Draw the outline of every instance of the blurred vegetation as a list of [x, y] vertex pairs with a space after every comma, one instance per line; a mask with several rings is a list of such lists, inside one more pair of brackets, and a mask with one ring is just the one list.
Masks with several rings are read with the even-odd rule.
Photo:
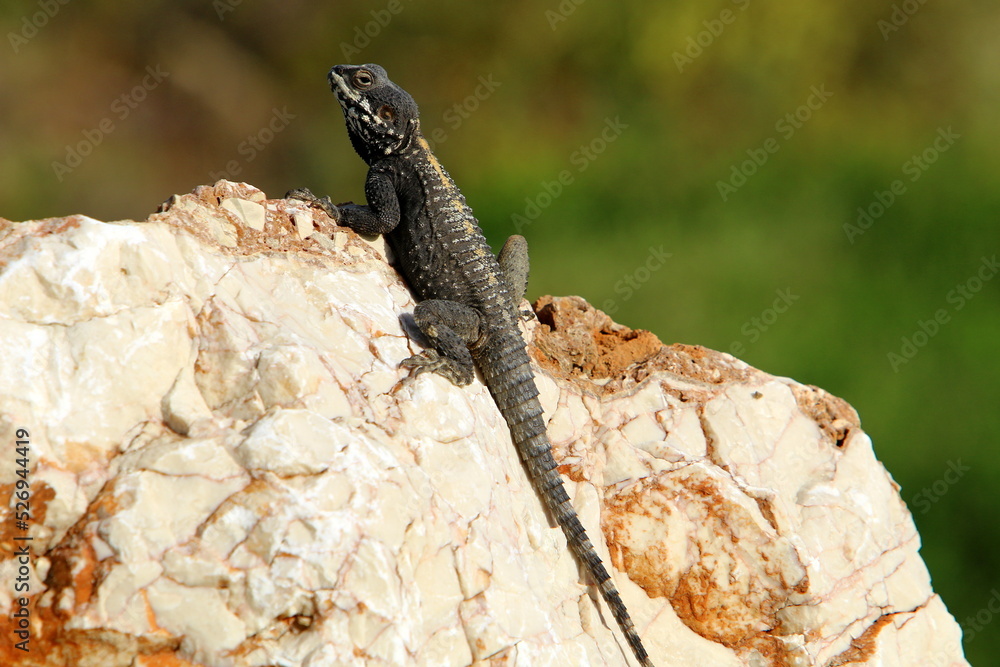
[[[145, 218], [160, 201], [227, 173], [278, 197], [291, 187], [308, 186], [337, 200], [363, 200], [364, 166], [349, 147], [338, 107], [324, 82], [327, 68], [339, 62], [378, 62], [420, 102], [426, 135], [438, 131], [437, 151], [477, 212], [494, 247], [520, 227], [532, 246], [533, 270], [529, 296], [579, 294], [634, 328], [649, 328], [662, 338], [731, 351], [761, 369], [822, 387], [851, 401], [914, 513], [935, 587], [967, 632], [966, 652], [973, 663], [988, 664], [1000, 650], [1000, 626], [969, 632], [1000, 583], [998, 361], [1000, 283], [982, 262], [1000, 250], [997, 105], [1000, 76], [1000, 6], [993, 2], [861, 2], [653, 1], [460, 3], [378, 0], [368, 3], [256, 3], [236, 1], [58, 2], [4, 2], [0, 14], [5, 42], [0, 52], [0, 215], [15, 220], [83, 212], [100, 219]], [[719, 182], [739, 183], [733, 169], [750, 175], [723, 198]], [[866, 229], [859, 228], [859, 207], [873, 213]], [[967, 285], [969, 298], [954, 298], [958, 285]]]

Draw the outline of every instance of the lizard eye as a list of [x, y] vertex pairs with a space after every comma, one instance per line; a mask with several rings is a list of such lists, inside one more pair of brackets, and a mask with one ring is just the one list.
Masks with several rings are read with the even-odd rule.
[[358, 70], [352, 78], [352, 81], [355, 86], [360, 89], [366, 89], [373, 85], [374, 79], [371, 73], [366, 70]]
[[379, 117], [386, 121], [392, 122], [395, 118], [395, 114], [392, 108], [387, 105], [384, 105], [378, 109], [377, 113]]

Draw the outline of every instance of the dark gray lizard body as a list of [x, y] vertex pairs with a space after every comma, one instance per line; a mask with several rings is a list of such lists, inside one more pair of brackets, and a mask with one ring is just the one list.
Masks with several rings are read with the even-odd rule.
[[518, 305], [525, 291], [528, 270], [527, 249], [523, 237], [512, 236], [496, 259], [461, 193], [431, 151], [420, 132], [417, 107], [409, 95], [389, 80], [384, 70], [376, 65], [353, 66], [339, 65], [330, 70], [329, 81], [343, 108], [352, 145], [370, 167], [365, 186], [368, 205], [333, 206], [328, 198], [318, 199], [307, 190], [294, 190], [287, 195], [319, 204], [339, 223], [365, 234], [383, 234], [394, 252], [403, 275], [420, 300], [413, 317], [433, 348], [402, 362], [415, 373], [433, 370], [461, 386], [471, 382], [477, 365], [509, 429], [515, 445], [535, 487], [565, 533], [570, 548], [591, 573], [638, 660], [644, 666], [651, 665], [622, 600], [572, 506], [554, 462], [527, 350], [518, 328]]

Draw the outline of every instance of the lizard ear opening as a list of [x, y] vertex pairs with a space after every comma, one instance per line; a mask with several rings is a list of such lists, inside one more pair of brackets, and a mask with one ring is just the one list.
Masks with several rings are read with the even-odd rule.
[[383, 105], [378, 109], [377, 113], [380, 118], [388, 122], [392, 123], [395, 119], [396, 115], [394, 110], [388, 105]]

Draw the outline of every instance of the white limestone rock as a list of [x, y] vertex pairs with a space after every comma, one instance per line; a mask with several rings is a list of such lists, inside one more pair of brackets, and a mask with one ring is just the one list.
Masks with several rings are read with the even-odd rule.
[[[0, 225], [0, 441], [11, 444], [19, 427], [31, 432], [31, 652], [0, 641], [0, 663], [24, 665], [202, 665], [214, 667], [281, 665], [634, 665], [610, 613], [585, 579], [526, 478], [504, 424], [481, 381], [462, 389], [429, 374], [406, 383], [398, 362], [420, 349], [405, 318], [414, 300], [386, 259], [383, 243], [363, 240], [300, 202], [270, 200], [250, 186], [222, 181], [171, 200], [147, 221], [104, 223], [82, 216]], [[649, 333], [622, 328], [578, 299], [545, 299], [536, 304], [541, 322], [527, 324], [552, 442], [570, 493], [658, 666], [964, 665], [958, 626], [931, 588], [912, 519], [849, 405], [821, 391], [758, 371], [725, 354], [684, 345], [664, 346]], [[14, 455], [0, 457], [4, 549], [0, 551], [0, 611], [8, 620], [16, 607], [11, 584], [17, 574], [11, 495], [17, 475]]]

